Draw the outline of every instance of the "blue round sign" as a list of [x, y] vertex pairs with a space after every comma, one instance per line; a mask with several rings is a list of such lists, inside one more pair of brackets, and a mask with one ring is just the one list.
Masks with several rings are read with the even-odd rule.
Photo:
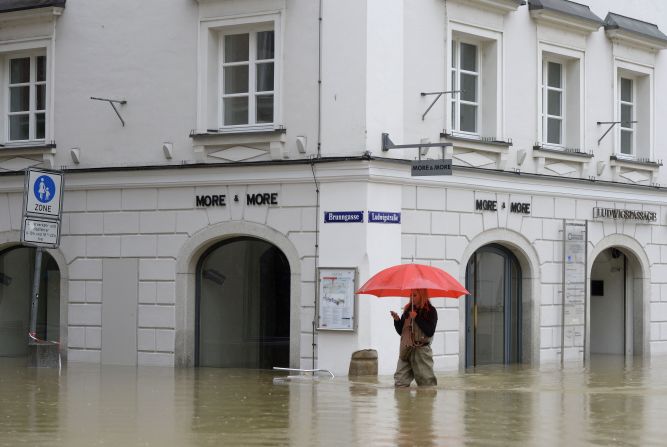
[[56, 187], [54, 182], [50, 177], [46, 175], [42, 175], [36, 179], [34, 184], [33, 191], [35, 197], [39, 202], [43, 203], [47, 203], [53, 200], [56, 194]]

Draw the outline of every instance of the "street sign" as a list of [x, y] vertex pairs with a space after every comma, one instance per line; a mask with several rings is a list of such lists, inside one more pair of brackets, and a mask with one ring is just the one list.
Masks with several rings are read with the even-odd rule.
[[51, 171], [29, 168], [26, 172], [24, 194], [24, 205], [21, 236], [21, 242], [25, 245], [40, 247], [58, 248], [60, 233], [60, 225], [62, 209], [61, 203], [63, 194], [64, 180], [62, 172]]
[[452, 175], [452, 159], [442, 159], [440, 160], [413, 160], [411, 166], [411, 176], [424, 176], [447, 175]]
[[29, 169], [27, 178], [25, 204], [25, 214], [43, 216], [59, 219], [62, 196], [62, 173], [41, 170]]
[[44, 246], [57, 248], [59, 240], [59, 221], [46, 220], [42, 220], [31, 218], [26, 218], [23, 220], [22, 231], [22, 240], [25, 245]]

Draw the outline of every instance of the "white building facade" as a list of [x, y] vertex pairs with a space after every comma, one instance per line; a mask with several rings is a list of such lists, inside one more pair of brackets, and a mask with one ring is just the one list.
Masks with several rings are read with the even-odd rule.
[[[340, 295], [349, 313], [337, 314], [323, 295], [326, 274], [351, 271], [357, 286], [384, 267], [413, 261], [441, 267], [465, 284], [472, 295], [458, 299], [433, 299], [440, 316], [432, 347], [438, 372], [486, 364], [581, 362], [598, 353], [649, 357], [667, 352], [667, 197], [662, 142], [667, 136], [667, 106], [660, 101], [667, 87], [667, 5], [660, 1], [470, 0], [237, 0], [159, 1], [9, 0], [0, 6], [0, 137], [0, 356], [25, 355], [34, 251], [20, 246], [24, 169], [32, 167], [64, 171], [65, 181], [61, 242], [43, 260], [39, 337], [58, 341], [66, 361], [132, 365], [325, 368], [344, 375], [353, 351], [370, 348], [378, 350], [380, 374], [393, 373], [399, 345], [389, 313], [405, 303], [400, 298]], [[452, 159], [452, 175], [412, 176], [413, 159]], [[322, 322], [349, 324], [349, 330], [332, 330]]]

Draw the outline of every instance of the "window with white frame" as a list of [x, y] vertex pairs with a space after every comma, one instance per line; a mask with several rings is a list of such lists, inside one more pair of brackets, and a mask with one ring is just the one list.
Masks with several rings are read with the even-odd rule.
[[451, 94], [451, 128], [455, 131], [475, 134], [479, 134], [479, 112], [481, 104], [480, 97], [480, 53], [478, 45], [453, 38], [452, 42], [451, 65], [451, 90], [460, 92]]
[[563, 65], [561, 63], [550, 61], [545, 59], [543, 64], [542, 81], [542, 125], [544, 140], [547, 144], [562, 146], [564, 143], [563, 135], [565, 127], [564, 102], [565, 94], [565, 85]]
[[275, 32], [271, 24], [252, 26], [240, 33], [238, 29], [222, 32], [220, 36], [221, 67], [220, 76], [220, 117], [219, 128], [225, 129], [261, 125], [269, 125], [275, 122], [276, 96], [276, 63]]
[[450, 49], [448, 56], [447, 89], [460, 92], [448, 94], [447, 117], [445, 127], [452, 135], [475, 140], [487, 139], [503, 139], [502, 88], [503, 83], [502, 58], [502, 33], [492, 30], [451, 21]]
[[584, 105], [583, 92], [583, 66], [584, 52], [580, 50], [540, 43], [541, 55], [538, 67], [540, 82], [538, 86], [539, 107], [538, 126], [539, 140], [543, 146], [558, 149], [581, 150], [583, 143], [583, 109]]
[[627, 62], [617, 61], [615, 102], [615, 119], [618, 123], [616, 130], [616, 137], [615, 154], [620, 157], [631, 158], [651, 159], [653, 140], [652, 133], [653, 111], [652, 76], [653, 68]]
[[634, 80], [621, 76], [619, 79], [619, 99], [618, 103], [620, 120], [620, 153], [624, 155], [634, 156], [635, 138], [635, 131], [634, 127], [635, 115], [635, 103]]
[[47, 78], [46, 55], [37, 53], [28, 53], [6, 56], [6, 65], [7, 92], [6, 109], [6, 142], [14, 143], [44, 140], [46, 131], [46, 118]]

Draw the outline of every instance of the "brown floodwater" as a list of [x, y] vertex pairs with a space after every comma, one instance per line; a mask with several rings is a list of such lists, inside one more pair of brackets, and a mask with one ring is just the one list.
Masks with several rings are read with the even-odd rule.
[[137, 368], [71, 364], [61, 370], [26, 368], [20, 360], [0, 359], [0, 446], [162, 446], [281, 445], [446, 446], [567, 445], [634, 446], [667, 445], [667, 359], [627, 362], [617, 357], [595, 357], [588, 367], [487, 367], [463, 372], [439, 374], [436, 389], [394, 389], [390, 375], [369, 381], [351, 381], [346, 378], [288, 378], [284, 372], [203, 368], [199, 369]]

